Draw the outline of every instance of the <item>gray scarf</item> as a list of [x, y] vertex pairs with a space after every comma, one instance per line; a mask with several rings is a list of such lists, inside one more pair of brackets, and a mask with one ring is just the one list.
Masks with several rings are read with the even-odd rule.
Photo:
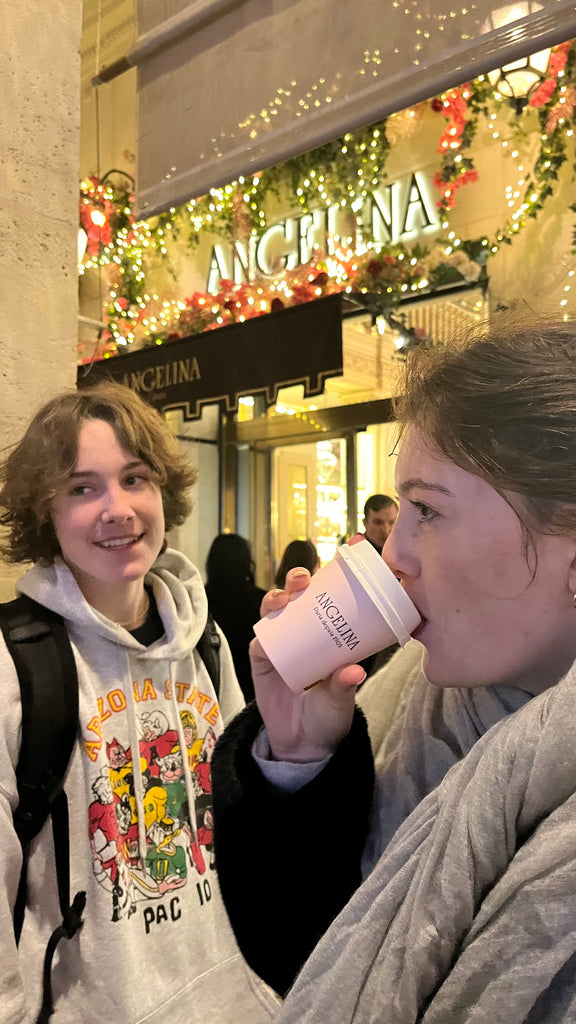
[[423, 647], [413, 640], [381, 670], [369, 679], [359, 691], [358, 702], [366, 714], [375, 758], [376, 780], [371, 832], [364, 855], [364, 878], [369, 873], [402, 823], [418, 805], [442, 780], [451, 767], [467, 755], [480, 738], [495, 724], [525, 705], [532, 696], [511, 686], [439, 689], [427, 683], [421, 669]]
[[575, 1024], [576, 1013], [576, 672], [573, 668], [564, 681], [529, 702], [521, 711], [496, 725], [417, 808], [400, 829], [371, 874], [322, 939], [297, 980], [278, 1019], [280, 1024]]

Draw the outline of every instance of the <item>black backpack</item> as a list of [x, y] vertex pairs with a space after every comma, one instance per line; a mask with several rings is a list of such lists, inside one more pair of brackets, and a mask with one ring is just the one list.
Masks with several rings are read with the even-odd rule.
[[[81, 918], [86, 902], [86, 892], [78, 892], [70, 904], [68, 806], [63, 784], [77, 734], [79, 713], [77, 670], [66, 628], [61, 617], [28, 597], [23, 594], [11, 602], [0, 604], [0, 628], [17, 672], [21, 694], [22, 716], [21, 747], [16, 773], [19, 802], [13, 816], [14, 826], [22, 847], [23, 861], [14, 913], [14, 930], [17, 944], [20, 938], [26, 902], [26, 877], [31, 844], [50, 814], [52, 821], [59, 900], [63, 920], [49, 940], [44, 960], [42, 1005], [35, 1024], [46, 1024], [53, 1012], [51, 969], [54, 953], [61, 938], [71, 939], [83, 923]], [[218, 696], [220, 677], [220, 636], [210, 615], [197, 647]]]

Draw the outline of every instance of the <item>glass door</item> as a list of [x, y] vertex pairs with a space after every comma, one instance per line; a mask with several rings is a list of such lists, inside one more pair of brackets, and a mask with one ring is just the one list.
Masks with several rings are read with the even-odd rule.
[[273, 463], [273, 483], [272, 520], [274, 539], [274, 555], [277, 564], [288, 542], [297, 539], [311, 539], [316, 546], [322, 565], [332, 559], [346, 529], [346, 486], [345, 441], [340, 438], [316, 442], [275, 448]]

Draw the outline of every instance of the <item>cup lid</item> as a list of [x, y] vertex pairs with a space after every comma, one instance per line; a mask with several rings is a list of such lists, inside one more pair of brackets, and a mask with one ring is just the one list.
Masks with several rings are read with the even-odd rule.
[[[337, 555], [343, 559], [348, 567], [358, 579], [387, 623], [391, 628], [402, 646], [410, 639], [410, 635], [421, 620], [418, 611], [390, 569], [367, 539], [352, 545], [342, 544], [337, 550]], [[393, 590], [393, 602], [386, 590]]]

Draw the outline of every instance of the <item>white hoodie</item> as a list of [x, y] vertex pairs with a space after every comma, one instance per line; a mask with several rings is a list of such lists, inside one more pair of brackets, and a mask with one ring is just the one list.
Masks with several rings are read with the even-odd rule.
[[[59, 558], [51, 568], [33, 567], [20, 582], [17, 589], [64, 616], [75, 655], [79, 680], [79, 736], [65, 781], [70, 815], [71, 893], [88, 892], [83, 927], [71, 941], [61, 940], [53, 971], [54, 1024], [167, 1024], [257, 1024], [272, 1019], [278, 1000], [247, 967], [236, 945], [219, 892], [213, 858], [209, 760], [217, 736], [244, 704], [226, 641], [222, 637], [220, 702], [195, 647], [206, 623], [207, 602], [200, 574], [181, 554], [167, 550], [148, 575], [166, 634], [147, 648], [86, 603], [68, 567]], [[0, 734], [0, 923], [3, 935], [0, 956], [0, 1024], [32, 1024], [39, 1009], [43, 954], [50, 934], [60, 921], [51, 826], [47, 822], [34, 845], [28, 871], [28, 903], [19, 951], [13, 941], [12, 913], [21, 866], [20, 847], [12, 826], [21, 718], [18, 679], [3, 642], [0, 646], [0, 696], [3, 711]]]

